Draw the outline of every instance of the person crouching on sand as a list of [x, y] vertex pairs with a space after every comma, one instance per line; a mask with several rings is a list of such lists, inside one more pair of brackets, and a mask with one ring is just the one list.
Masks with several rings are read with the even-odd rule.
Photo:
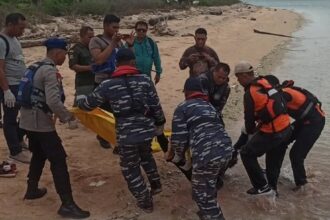
[[216, 220], [223, 220], [224, 216], [217, 201], [217, 182], [220, 171], [226, 166], [232, 155], [232, 143], [230, 138], [224, 129], [217, 111], [208, 101], [208, 96], [204, 93], [200, 79], [196, 77], [189, 77], [185, 83], [184, 89], [186, 100], [178, 105], [174, 113], [172, 124], [171, 146], [174, 153], [167, 156], [167, 160], [179, 165], [183, 165], [186, 163], [185, 158], [185, 151], [190, 148], [192, 155], [192, 193], [193, 199], [197, 204], [199, 208], [198, 214], [201, 220], [205, 220], [209, 219]]

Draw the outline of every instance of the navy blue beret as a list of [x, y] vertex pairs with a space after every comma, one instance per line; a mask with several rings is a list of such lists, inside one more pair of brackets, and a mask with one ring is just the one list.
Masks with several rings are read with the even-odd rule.
[[47, 49], [59, 49], [68, 50], [68, 44], [65, 39], [61, 38], [50, 38], [48, 39], [44, 42], [44, 46], [45, 45]]
[[201, 81], [199, 77], [189, 77], [186, 81], [184, 85], [184, 91], [197, 91], [204, 92], [204, 91]]
[[117, 62], [127, 61], [134, 60], [135, 60], [135, 56], [133, 51], [127, 48], [122, 48], [117, 52], [116, 57]]

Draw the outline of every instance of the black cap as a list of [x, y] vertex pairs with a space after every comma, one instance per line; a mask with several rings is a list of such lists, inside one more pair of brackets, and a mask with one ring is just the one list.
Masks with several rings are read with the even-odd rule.
[[44, 44], [45, 45], [47, 49], [59, 49], [68, 50], [68, 44], [65, 39], [61, 38], [60, 38], [54, 37], [56, 38], [50, 38], [45, 41]]
[[191, 77], [187, 79], [184, 85], [184, 91], [199, 91], [204, 93], [204, 91], [201, 81], [199, 77]]
[[135, 56], [132, 50], [131, 50], [127, 48], [122, 48], [121, 50], [120, 48], [116, 55], [116, 58], [117, 62], [121, 62], [126, 61], [135, 60]]

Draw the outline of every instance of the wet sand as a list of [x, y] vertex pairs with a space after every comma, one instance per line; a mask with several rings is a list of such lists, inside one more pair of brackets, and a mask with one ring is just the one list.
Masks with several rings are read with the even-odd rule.
[[[191, 199], [191, 188], [189, 182], [177, 171], [173, 165], [165, 162], [162, 153], [155, 154], [163, 185], [163, 192], [154, 197], [155, 211], [151, 214], [145, 214], [135, 207], [135, 201], [129, 192], [120, 171], [119, 158], [112, 154], [111, 150], [102, 149], [98, 144], [94, 134], [82, 126], [73, 131], [67, 129], [65, 125], [58, 124], [57, 128], [68, 154], [68, 162], [75, 199], [82, 208], [88, 208], [91, 212], [91, 219], [141, 219], [145, 220], [158, 219], [162, 220], [173, 219], [198, 219], [196, 213], [197, 207]], [[174, 37], [154, 37], [159, 43], [164, 72], [160, 83], [157, 88], [167, 119], [167, 130], [170, 126], [173, 112], [178, 103], [183, 100], [182, 88], [185, 80], [188, 76], [188, 71], [179, 71], [178, 62], [185, 49], [195, 43], [192, 37], [181, 37], [181, 34], [193, 33], [196, 28], [203, 27], [208, 30], [208, 45], [215, 49], [223, 62], [228, 62], [233, 69], [235, 63], [242, 59], [250, 61], [255, 67], [259, 67], [264, 57], [273, 52], [282, 56], [282, 52], [274, 52], [274, 49], [287, 43], [290, 39], [252, 33], [254, 29], [290, 35], [299, 28], [301, 18], [298, 14], [285, 10], [277, 10], [261, 8], [237, 6], [225, 9], [222, 16], [197, 14], [195, 8], [191, 10], [184, 19], [167, 21], [169, 26], [172, 30], [178, 31], [178, 35]], [[45, 169], [39, 185], [48, 187], [48, 193], [44, 198], [34, 201], [22, 201], [26, 186], [27, 165], [18, 164], [19, 173], [15, 179], [0, 179], [0, 196], [1, 200], [0, 219], [61, 219], [56, 213], [60, 203], [59, 199], [56, 194], [48, 164]], [[225, 181], [225, 186], [220, 192], [218, 197], [225, 215], [229, 219], [246, 219], [246, 214], [252, 215], [248, 219], [276, 219], [276, 212], [262, 209], [245, 194], [245, 190], [250, 186], [248, 178], [240, 162], [236, 167], [228, 172]], [[235, 142], [239, 133], [242, 123], [242, 90], [236, 81], [235, 77], [231, 76], [232, 93], [224, 112], [227, 129]], [[64, 83], [67, 99], [67, 105], [71, 107], [74, 91], [74, 73], [68, 69], [67, 61], [63, 66], [59, 68], [64, 78]], [[37, 47], [23, 50], [28, 62], [34, 61], [43, 57], [45, 52], [44, 48]], [[6, 158], [8, 151], [2, 135], [0, 139], [2, 160]], [[101, 181], [106, 181], [98, 187], [89, 185]]]

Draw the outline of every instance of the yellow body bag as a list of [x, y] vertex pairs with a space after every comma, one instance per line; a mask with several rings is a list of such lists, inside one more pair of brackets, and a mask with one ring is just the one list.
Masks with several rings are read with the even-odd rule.
[[[102, 109], [98, 108], [97, 108], [92, 111], [88, 112], [81, 110], [78, 108], [74, 108], [70, 111], [74, 113], [76, 117], [83, 125], [91, 130], [106, 140], [114, 146], [115, 146], [116, 142], [115, 119], [112, 113], [110, 113]], [[161, 150], [160, 146], [155, 137], [152, 142], [152, 148], [153, 152], [157, 152]], [[171, 136], [171, 132], [167, 131], [166, 130], [165, 135], [167, 137]]]

